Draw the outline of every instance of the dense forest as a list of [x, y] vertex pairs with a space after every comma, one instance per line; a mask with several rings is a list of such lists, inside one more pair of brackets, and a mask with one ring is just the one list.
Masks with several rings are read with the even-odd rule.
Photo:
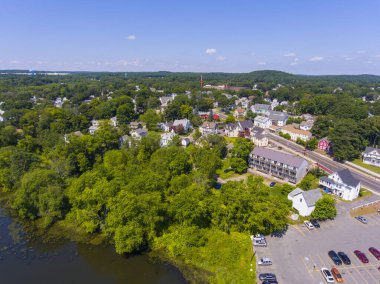
[[[246, 182], [228, 182], [219, 189], [214, 188], [216, 174], [227, 158], [237, 164], [245, 162], [252, 147], [238, 139], [231, 150], [227, 146], [225, 139], [216, 135], [199, 138], [201, 142], [184, 149], [176, 139], [169, 147], [161, 148], [157, 123], [187, 117], [196, 127], [202, 122], [192, 110], [209, 110], [217, 100], [220, 107], [227, 107], [235, 101], [222, 95], [223, 91], [207, 91], [200, 88], [200, 74], [160, 72], [152, 73], [75, 73], [64, 76], [18, 75], [11, 73], [0, 76], [0, 108], [3, 112], [4, 121], [0, 123], [0, 181], [1, 193], [9, 206], [23, 218], [35, 220], [42, 226], [47, 228], [59, 222], [67, 226], [71, 224], [89, 234], [99, 234], [114, 244], [118, 253], [131, 253], [159, 250], [168, 255], [181, 258], [197, 268], [208, 269], [196, 265], [198, 258], [191, 259], [189, 250], [208, 246], [218, 236], [221, 240], [240, 239], [254, 233], [269, 234], [286, 228], [291, 207], [286, 197], [292, 188], [289, 184], [268, 188], [259, 177], [250, 177]], [[380, 77], [367, 75], [357, 76], [310, 76], [294, 75], [276, 71], [260, 71], [244, 74], [211, 73], [202, 75], [205, 83], [213, 85], [227, 85], [250, 87], [233, 93], [240, 97], [254, 96], [253, 102], [262, 102], [267, 98], [289, 101], [286, 110], [295, 115], [306, 113], [319, 115], [312, 132], [318, 139], [327, 136], [332, 140], [334, 156], [340, 160], [357, 158], [365, 145], [380, 145], [380, 100], [375, 100], [380, 94]], [[150, 131], [146, 137], [129, 145], [122, 144], [120, 138], [130, 131], [128, 123], [137, 120], [144, 122]], [[105, 120], [115, 116], [118, 121], [118, 129], [104, 122], [92, 136], [87, 132], [92, 119]], [[160, 107], [159, 96], [178, 93], [170, 105], [161, 113], [154, 111]], [[54, 99], [66, 97], [67, 101], [60, 108], [54, 107]]]

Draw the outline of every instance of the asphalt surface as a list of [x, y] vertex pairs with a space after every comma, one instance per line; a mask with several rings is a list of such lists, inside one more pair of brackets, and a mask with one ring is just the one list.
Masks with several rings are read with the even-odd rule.
[[[275, 273], [279, 283], [292, 284], [314, 283], [319, 284], [326, 283], [319, 270], [323, 267], [329, 268], [336, 267], [341, 273], [345, 283], [352, 284], [373, 284], [380, 283], [380, 272], [378, 269], [380, 263], [368, 250], [369, 247], [373, 246], [380, 250], [380, 241], [378, 237], [378, 233], [380, 229], [380, 214], [365, 215], [368, 220], [367, 226], [363, 224], [351, 217], [345, 207], [338, 208], [339, 215], [332, 221], [320, 222], [321, 228], [312, 230], [308, 230], [303, 224], [291, 225], [282, 237], [267, 237], [268, 247], [255, 247], [256, 255], [256, 259], [263, 257], [269, 257], [272, 261], [274, 265], [265, 267], [261, 266], [257, 266], [257, 274], [264, 273]], [[329, 250], [341, 251], [345, 252], [351, 260], [352, 264], [335, 266], [327, 254]], [[369, 263], [363, 264], [352, 252], [357, 249], [365, 253], [369, 259]]]
[[346, 168], [350, 170], [353, 176], [361, 181], [362, 187], [372, 190], [379, 194], [380, 194], [380, 180], [373, 177], [370, 177], [365, 174], [362, 174], [343, 164], [335, 161], [333, 161], [326, 157], [321, 156], [313, 152], [308, 150], [304, 151], [305, 149], [304, 147], [293, 142], [291, 142], [283, 138], [273, 134], [268, 134], [269, 138], [277, 143], [286, 147], [294, 151], [299, 152], [301, 156], [305, 154], [305, 158], [306, 157], [313, 160], [324, 167], [334, 172], [338, 170], [344, 169]]

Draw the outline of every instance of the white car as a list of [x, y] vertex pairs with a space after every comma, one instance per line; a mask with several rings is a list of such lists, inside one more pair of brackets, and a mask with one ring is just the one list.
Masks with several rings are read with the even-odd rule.
[[261, 234], [257, 234], [253, 236], [252, 234], [251, 238], [252, 240], [261, 241], [261, 240], [265, 240], [265, 236]]
[[324, 277], [326, 281], [326, 282], [330, 283], [334, 283], [334, 279], [330, 271], [326, 267], [322, 267], [324, 268], [321, 268], [321, 272]]
[[311, 222], [306, 220], [307, 221], [304, 221], [305, 226], [310, 230], [314, 229], [314, 227]]
[[272, 262], [270, 258], [264, 257], [260, 259], [259, 258], [258, 265], [261, 266], [265, 266], [272, 265]]

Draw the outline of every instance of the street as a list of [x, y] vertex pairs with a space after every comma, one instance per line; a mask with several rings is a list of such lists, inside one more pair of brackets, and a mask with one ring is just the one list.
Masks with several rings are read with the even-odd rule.
[[[369, 189], [380, 195], [380, 181], [373, 177], [369, 177], [369, 176], [352, 169], [341, 163], [334, 161], [330, 160], [328, 157], [324, 157], [311, 151], [306, 150], [306, 157], [335, 172], [335, 171], [346, 168], [350, 170], [353, 176], [361, 181], [362, 187]], [[277, 143], [282, 145], [294, 151], [302, 153], [304, 151], [304, 147], [293, 142], [285, 139], [276, 135], [268, 133], [268, 137]]]

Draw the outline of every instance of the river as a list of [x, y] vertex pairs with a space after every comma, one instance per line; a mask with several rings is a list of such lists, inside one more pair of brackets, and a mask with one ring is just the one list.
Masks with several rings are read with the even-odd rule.
[[17, 283], [39, 284], [52, 283], [57, 284], [96, 283], [140, 283], [149, 284], [186, 283], [181, 273], [174, 267], [168, 264], [151, 262], [147, 255], [135, 256], [127, 258], [115, 253], [112, 247], [96, 246], [83, 244], [70, 241], [63, 241], [52, 244], [47, 244], [37, 239], [31, 239], [23, 229], [21, 224], [0, 206], [0, 283], [9, 284]]

